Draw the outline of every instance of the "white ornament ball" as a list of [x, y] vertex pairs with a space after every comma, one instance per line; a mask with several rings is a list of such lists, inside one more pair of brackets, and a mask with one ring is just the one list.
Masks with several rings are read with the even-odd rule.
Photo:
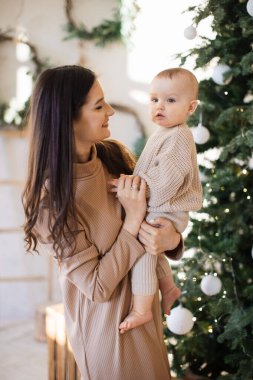
[[228, 84], [231, 82], [232, 78], [232, 76], [231, 76], [225, 80], [224, 79], [224, 74], [230, 70], [230, 68], [228, 65], [222, 64], [218, 64], [214, 69], [213, 71], [212, 78], [215, 83], [219, 85], [223, 85]]
[[192, 25], [188, 27], [184, 30], [184, 34], [185, 38], [189, 39], [190, 40], [194, 39], [197, 35], [197, 31], [195, 27]]
[[166, 317], [166, 319], [167, 325], [170, 331], [176, 334], [181, 335], [187, 334], [192, 328], [194, 324], [193, 319], [193, 314], [187, 309], [180, 305], [172, 309], [170, 315]]
[[222, 286], [222, 284], [219, 278], [218, 277], [211, 274], [208, 275], [204, 277], [203, 278], [200, 285], [202, 292], [207, 295], [210, 296], [218, 294], [221, 290]]
[[246, 7], [247, 11], [249, 14], [249, 15], [253, 17], [253, 0], [249, 0], [247, 3]]
[[208, 140], [210, 137], [210, 135], [209, 130], [200, 123], [199, 123], [197, 127], [192, 127], [191, 129], [195, 143], [200, 144], [205, 144]]
[[248, 165], [250, 169], [253, 169], [253, 153], [249, 160]]

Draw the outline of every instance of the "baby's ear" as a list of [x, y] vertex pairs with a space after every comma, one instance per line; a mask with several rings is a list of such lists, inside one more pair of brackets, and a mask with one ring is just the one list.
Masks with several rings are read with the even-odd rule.
[[199, 100], [193, 100], [190, 102], [189, 111], [189, 115], [192, 115], [195, 111], [197, 108], [199, 104]]

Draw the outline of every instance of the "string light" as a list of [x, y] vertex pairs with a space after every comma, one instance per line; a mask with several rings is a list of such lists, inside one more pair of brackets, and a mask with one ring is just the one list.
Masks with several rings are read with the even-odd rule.
[[208, 328], [208, 332], [211, 333], [213, 332], [212, 326], [209, 326]]
[[250, 198], [251, 200], [251, 196], [247, 196], [248, 201]]
[[198, 301], [200, 302], [202, 299], [201, 297], [198, 297], [197, 300]]
[[246, 187], [245, 189], [244, 187], [243, 192], [247, 192], [248, 191]]
[[229, 213], [230, 211], [227, 207], [224, 211], [225, 213]]

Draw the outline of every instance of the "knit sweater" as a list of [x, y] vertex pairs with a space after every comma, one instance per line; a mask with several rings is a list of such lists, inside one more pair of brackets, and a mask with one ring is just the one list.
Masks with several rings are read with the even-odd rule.
[[[121, 211], [121, 206], [116, 197], [107, 191], [107, 183], [111, 177], [105, 167], [97, 157], [93, 147], [91, 160], [87, 163], [74, 165], [75, 179], [75, 203], [77, 207], [78, 227], [75, 234], [76, 244], [74, 252], [69, 249], [65, 249], [64, 258], [59, 269], [59, 277], [63, 300], [67, 333], [77, 363], [83, 378], [87, 380], [104, 380], [108, 379], [121, 380], [158, 380], [170, 380], [170, 374], [166, 348], [163, 341], [163, 328], [160, 310], [158, 293], [153, 304], [153, 321], [130, 331], [123, 335], [119, 334], [119, 325], [129, 313], [132, 296], [129, 271], [138, 258], [144, 254], [144, 249], [135, 237], [122, 228]], [[42, 206], [36, 232], [40, 242], [54, 255], [51, 238], [48, 229], [48, 211]]]
[[159, 127], [150, 137], [137, 163], [134, 174], [140, 176], [146, 180], [148, 187], [149, 194], [148, 207], [148, 212], [175, 212], [197, 210], [201, 208], [202, 204], [202, 189], [199, 177], [197, 161], [196, 149], [192, 134], [186, 123], [172, 128]]

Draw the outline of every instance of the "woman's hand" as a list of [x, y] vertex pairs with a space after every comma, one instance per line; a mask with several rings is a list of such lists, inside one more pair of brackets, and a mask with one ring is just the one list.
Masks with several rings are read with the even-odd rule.
[[145, 216], [147, 204], [146, 203], [146, 183], [144, 180], [137, 176], [121, 175], [117, 183], [117, 197], [119, 200], [125, 211], [126, 216], [123, 224], [123, 228], [133, 235], [137, 236], [142, 222]]
[[146, 251], [151, 254], [157, 255], [166, 251], [175, 249], [178, 245], [180, 241], [181, 236], [176, 230], [172, 222], [165, 218], [158, 218], [148, 224], [145, 220], [141, 225], [138, 236], [140, 242], [143, 244]]

